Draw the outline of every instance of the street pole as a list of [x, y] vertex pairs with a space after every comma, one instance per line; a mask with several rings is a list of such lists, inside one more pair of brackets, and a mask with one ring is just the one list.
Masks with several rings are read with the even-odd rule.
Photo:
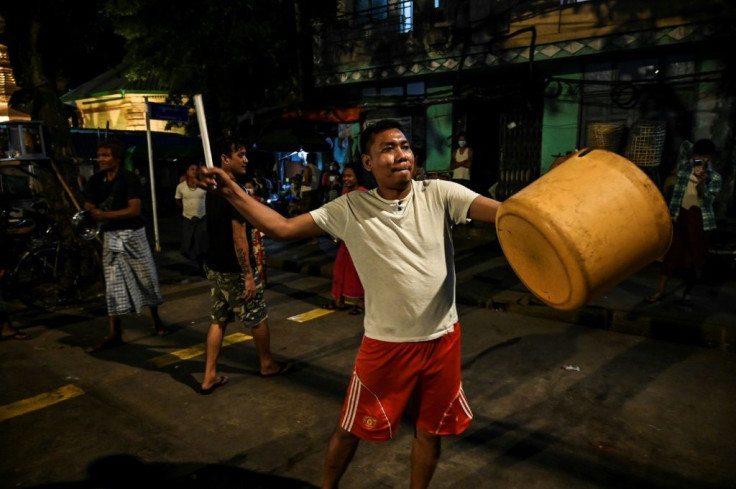
[[146, 124], [147, 146], [149, 165], [149, 176], [151, 192], [152, 211], [153, 217], [153, 222], [155, 241], [155, 252], [161, 252], [159, 236], [155, 183], [153, 160], [152, 146], [150, 126], [150, 106], [148, 102], [148, 97], [144, 97], [146, 108]]

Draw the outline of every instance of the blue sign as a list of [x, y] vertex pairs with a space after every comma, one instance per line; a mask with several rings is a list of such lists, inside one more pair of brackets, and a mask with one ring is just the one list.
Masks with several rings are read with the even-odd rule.
[[179, 122], [187, 122], [189, 119], [189, 109], [184, 106], [154, 103], [149, 103], [149, 114], [150, 119], [163, 120]]

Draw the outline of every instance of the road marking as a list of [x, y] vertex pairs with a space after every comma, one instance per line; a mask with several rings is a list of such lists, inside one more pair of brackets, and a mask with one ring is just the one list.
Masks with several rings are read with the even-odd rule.
[[287, 318], [289, 320], [301, 323], [336, 312], [335, 310], [330, 310], [321, 308], [317, 308], [310, 311]]
[[78, 396], [84, 394], [83, 390], [77, 386], [72, 384], [68, 384], [58, 389], [26, 399], [9, 404], [4, 406], [0, 406], [0, 422], [15, 417], [47, 407], [52, 405]]
[[[206, 350], [206, 343], [202, 343], [189, 348], [172, 352], [150, 359], [149, 361], [159, 368], [173, 364], [183, 360], [186, 360], [205, 354]], [[241, 333], [233, 333], [223, 338], [222, 346], [225, 347], [237, 343], [250, 340], [254, 337]]]

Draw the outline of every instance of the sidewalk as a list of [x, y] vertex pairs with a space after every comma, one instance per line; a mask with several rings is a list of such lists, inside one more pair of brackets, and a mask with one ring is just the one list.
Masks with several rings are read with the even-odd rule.
[[[558, 311], [537, 300], [518, 279], [503, 255], [492, 225], [476, 222], [474, 227], [462, 226], [454, 229], [458, 303], [518, 313], [534, 317], [553, 319], [579, 325], [676, 342], [731, 351], [736, 351], [736, 259], [731, 255], [712, 255], [711, 266], [703, 282], [694, 289], [691, 297], [695, 307], [685, 308], [679, 304], [682, 288], [681, 280], [672, 279], [668, 285], [668, 293], [661, 301], [651, 304], [642, 300], [656, 290], [659, 278], [659, 263], [652, 263], [577, 311]], [[265, 239], [268, 267], [313, 276], [331, 277], [337, 246], [327, 237], [319, 237], [319, 244], [310, 244], [308, 240], [281, 242]], [[162, 283], [186, 283], [202, 277], [195, 264], [184, 259], [178, 251], [180, 216], [170, 216], [161, 220], [160, 226], [163, 252], [156, 254]], [[714, 247], [733, 250], [736, 245], [736, 220], [723, 225]]]
[[[708, 278], [696, 287], [691, 296], [695, 307], [687, 308], [680, 305], [681, 282], [673, 278], [668, 285], [668, 293], [662, 301], [652, 304], [642, 300], [656, 290], [659, 277], [659, 263], [652, 263], [577, 311], [559, 311], [547, 306], [533, 296], [518, 279], [503, 255], [493, 227], [478, 222], [474, 227], [459, 227], [454, 231], [455, 242], [458, 303], [518, 313], [534, 317], [554, 319], [585, 326], [688, 344], [733, 351], [736, 343], [736, 265], [733, 258], [721, 256], [719, 268], [709, 274], [719, 278]], [[275, 242], [266, 238], [267, 257], [269, 267], [310, 275], [330, 277], [337, 247], [328, 237], [321, 237], [318, 244], [309, 244], [308, 240], [293, 242]]]

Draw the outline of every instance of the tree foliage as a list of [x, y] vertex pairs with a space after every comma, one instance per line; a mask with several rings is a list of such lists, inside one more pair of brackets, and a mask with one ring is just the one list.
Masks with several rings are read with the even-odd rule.
[[246, 113], [269, 107], [287, 106], [300, 98], [300, 77], [293, 1], [217, 0], [204, 2], [196, 0], [109, 0], [104, 3], [104, 12], [113, 23], [115, 31], [126, 39], [125, 60], [132, 77], [139, 79], [155, 77], [168, 88], [173, 100], [189, 97], [202, 92], [211, 134], [234, 132]]
[[69, 127], [66, 114], [59, 98], [68, 88], [85, 81], [117, 63], [121, 57], [122, 39], [115, 37], [98, 13], [99, 2], [92, 0], [25, 0], [21, 2], [0, 2], [0, 15], [5, 21], [0, 37], [0, 41], [8, 47], [9, 56], [15, 77], [21, 91], [14, 95], [15, 108], [28, 112], [33, 119], [43, 121], [51, 140], [49, 148], [53, 157], [64, 158], [68, 156], [68, 139]]

